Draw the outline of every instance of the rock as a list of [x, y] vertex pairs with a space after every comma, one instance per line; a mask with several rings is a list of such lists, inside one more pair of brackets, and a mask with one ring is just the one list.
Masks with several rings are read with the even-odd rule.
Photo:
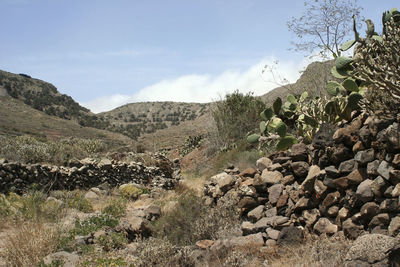
[[389, 152], [399, 151], [400, 147], [400, 127], [399, 123], [393, 123], [392, 125], [378, 133], [377, 138], [377, 142], [384, 144], [385, 149]]
[[382, 161], [379, 166], [377, 170], [377, 173], [387, 180], [389, 180], [390, 176], [390, 171], [394, 169], [393, 168], [388, 162], [384, 161]]
[[207, 249], [211, 247], [214, 243], [216, 241], [210, 240], [200, 240], [196, 242], [196, 246], [200, 248], [201, 249]]
[[223, 172], [214, 176], [210, 179], [214, 184], [218, 185], [219, 189], [223, 192], [227, 192], [232, 186], [235, 182], [235, 180], [232, 175], [226, 174], [228, 173]]
[[261, 219], [264, 215], [265, 214], [264, 209], [264, 205], [259, 205], [259, 206], [255, 208], [249, 212], [248, 212], [247, 216], [251, 221], [255, 222]]
[[400, 168], [400, 154], [398, 154], [394, 155], [394, 157], [392, 163], [395, 167]]
[[246, 196], [239, 201], [238, 206], [240, 208], [245, 210], [249, 210], [259, 205], [258, 204], [258, 203], [254, 198]]
[[363, 170], [359, 169], [354, 169], [347, 177], [349, 184], [353, 185], [357, 185], [361, 183], [361, 182], [367, 178], [367, 176], [365, 172]]
[[112, 168], [112, 164], [111, 160], [104, 158], [103, 159], [102, 158], [98, 164], [98, 167], [105, 170], [108, 170]]
[[151, 221], [153, 221], [157, 219], [161, 216], [161, 209], [160, 207], [153, 204], [144, 208], [145, 218]]
[[387, 187], [386, 190], [385, 190], [383, 195], [385, 196], [383, 197], [390, 198], [392, 197], [392, 191], [394, 190], [394, 186], [390, 185], [392, 186]]
[[304, 233], [302, 229], [298, 227], [290, 226], [288, 227], [284, 227], [281, 231], [278, 237], [277, 244], [282, 246], [297, 245], [303, 242], [304, 237]]
[[307, 194], [308, 193], [312, 193], [314, 188], [314, 184], [316, 179], [318, 175], [320, 175], [321, 170], [320, 169], [317, 165], [312, 165], [309, 169], [307, 176], [301, 185], [300, 188], [302, 190]]
[[379, 160], [374, 160], [376, 161], [373, 161], [367, 164], [367, 173], [369, 177], [374, 177], [378, 175], [378, 172], [377, 172], [379, 165]]
[[382, 194], [386, 185], [386, 183], [384, 179], [380, 176], [378, 176], [378, 177], [374, 179], [372, 184], [371, 187], [372, 190], [374, 195], [378, 197], [380, 197]]
[[229, 243], [234, 247], [239, 246], [248, 247], [252, 247], [257, 246], [255, 247], [260, 247], [264, 245], [264, 240], [261, 232], [256, 234], [252, 234], [245, 236], [235, 237], [229, 240]]
[[373, 217], [378, 214], [379, 210], [379, 206], [374, 202], [367, 202], [360, 208], [360, 212], [362, 219], [366, 221], [370, 221], [372, 218]]
[[59, 251], [46, 256], [43, 260], [43, 263], [49, 266], [53, 263], [59, 261], [59, 262], [63, 262], [63, 267], [74, 267], [78, 265], [80, 257], [78, 255], [64, 251]]
[[314, 190], [316, 194], [316, 197], [317, 199], [324, 198], [328, 188], [321, 180], [315, 180], [314, 186]]
[[338, 226], [330, 222], [330, 220], [326, 218], [320, 218], [316, 224], [314, 226], [314, 228], [313, 228], [316, 233], [321, 235], [322, 234], [332, 235], [338, 232]]
[[270, 165], [267, 169], [270, 171], [281, 171], [282, 169], [282, 165], [278, 163], [277, 163]]
[[269, 196], [268, 194], [269, 202], [272, 204], [276, 204], [284, 188], [284, 185], [280, 184], [276, 184], [272, 186], [268, 189]]
[[281, 182], [283, 185], [288, 185], [292, 184], [295, 180], [294, 176], [292, 175], [288, 175], [284, 177], [283, 178]]
[[258, 159], [256, 163], [257, 168], [262, 172], [263, 170], [268, 168], [268, 167], [273, 164], [272, 163], [271, 159], [267, 158], [268, 157], [265, 157]]
[[320, 213], [318, 209], [312, 209], [310, 210], [305, 210], [302, 212], [302, 216], [305, 222], [306, 226], [310, 228], [317, 220], [320, 216]]
[[337, 206], [331, 206], [327, 211], [327, 215], [330, 217], [336, 217], [339, 211], [339, 207]]
[[342, 229], [347, 237], [352, 239], [356, 239], [361, 233], [364, 229], [363, 226], [354, 224], [350, 217], [342, 223]]
[[347, 208], [343, 207], [338, 211], [338, 215], [337, 219], [341, 222], [348, 218], [349, 214], [349, 210]]
[[99, 197], [96, 193], [92, 191], [88, 191], [84, 196], [85, 199], [91, 200], [95, 200], [99, 199]]
[[381, 202], [380, 207], [380, 212], [389, 212], [393, 213], [394, 212], [398, 212], [399, 210], [399, 202], [397, 198], [395, 199], [386, 199]]
[[308, 149], [306, 145], [302, 143], [298, 144], [294, 144], [291, 148], [288, 156], [290, 157], [293, 162], [299, 161], [303, 161], [307, 162], [308, 160]]
[[370, 201], [374, 198], [372, 187], [373, 181], [369, 179], [366, 180], [365, 179], [362, 183], [361, 182], [357, 188], [356, 194], [356, 198], [362, 202], [363, 203]]
[[311, 202], [309, 198], [303, 197], [301, 198], [300, 198], [298, 202], [295, 205], [294, 210], [295, 212], [299, 212], [305, 209], [307, 209], [311, 208]]
[[400, 195], [400, 184], [397, 184], [392, 191], [391, 194], [392, 197], [399, 197]]
[[146, 219], [139, 217], [133, 216], [129, 216], [126, 218], [121, 220], [118, 226], [115, 228], [117, 232], [124, 232], [127, 234], [127, 238], [131, 241], [132, 241], [139, 237], [149, 237], [153, 231], [153, 227], [150, 222]]
[[337, 189], [343, 191], [347, 189], [349, 185], [349, 181], [347, 177], [343, 177], [335, 179], [333, 181], [334, 184]]
[[288, 194], [284, 194], [280, 196], [276, 204], [276, 208], [278, 209], [287, 205], [287, 203], [289, 196]]
[[328, 208], [333, 205], [339, 202], [340, 198], [340, 194], [337, 190], [336, 192], [329, 193], [325, 198], [321, 204], [322, 207]]
[[265, 217], [269, 218], [272, 217], [276, 216], [277, 214], [277, 208], [275, 207], [274, 207], [267, 209], [265, 212]]
[[373, 161], [375, 157], [374, 151], [375, 150], [371, 148], [371, 149], [366, 150], [357, 152], [357, 153], [354, 158], [359, 164], [359, 166], [366, 166], [368, 163]]
[[334, 167], [336, 166], [329, 166], [324, 169], [327, 175], [331, 177], [336, 178], [340, 176], [339, 171]]
[[275, 241], [277, 240], [269, 239], [265, 242], [265, 245], [268, 247], [272, 247], [276, 246], [277, 242]]
[[390, 218], [388, 213], [382, 213], [373, 217], [369, 223], [368, 226], [369, 229], [373, 229], [378, 226], [379, 226], [382, 228], [388, 226], [390, 222]]
[[248, 168], [239, 173], [239, 176], [243, 177], [247, 177], [254, 178], [254, 177], [257, 172], [254, 168]]
[[368, 126], [363, 126], [360, 130], [358, 134], [361, 140], [366, 146], [370, 146], [371, 142], [371, 132], [369, 130]]
[[261, 191], [266, 192], [269, 185], [278, 184], [283, 179], [283, 175], [279, 172], [277, 171], [271, 172], [266, 169], [262, 172], [261, 176], [255, 178], [254, 181], [254, 185], [256, 189]]
[[337, 129], [333, 135], [332, 137], [334, 142], [338, 144], [343, 143], [347, 146], [353, 146], [355, 142], [355, 137], [362, 125], [362, 119], [360, 115], [359, 117], [354, 120], [348, 125], [342, 128]]
[[391, 170], [389, 173], [389, 180], [391, 184], [396, 185], [400, 183], [400, 170]]
[[362, 141], [357, 141], [352, 148], [353, 153], [355, 153], [355, 154], [359, 152], [360, 151], [365, 150], [365, 146], [363, 145]]
[[295, 162], [291, 163], [291, 168], [293, 169], [293, 173], [298, 177], [305, 177], [308, 173], [310, 167], [308, 163], [307, 162], [299, 161], [300, 162]]
[[323, 148], [326, 146], [333, 146], [334, 144], [332, 137], [335, 132], [337, 128], [335, 125], [328, 124], [326, 123], [322, 123], [319, 129], [315, 135], [312, 141], [313, 146], [317, 148]]
[[[345, 257], [345, 262], [344, 266], [351, 267], [349, 266], [389, 266], [389, 261], [387, 252], [398, 244], [398, 241], [394, 238], [383, 235], [377, 234], [367, 234], [357, 238], [353, 244], [350, 248]], [[353, 264], [358, 263], [357, 265]]]
[[344, 161], [340, 163], [338, 170], [340, 174], [347, 174], [351, 172], [355, 169], [357, 168], [357, 164], [356, 160], [352, 159], [346, 161]]
[[331, 157], [331, 162], [336, 165], [346, 160], [348, 160], [352, 158], [353, 157], [351, 151], [347, 148], [341, 144], [338, 146], [333, 148], [334, 150]]
[[398, 217], [394, 217], [391, 221], [388, 228], [388, 232], [390, 236], [397, 236], [399, 234], [400, 230], [400, 216], [396, 216]]
[[241, 228], [243, 235], [247, 235], [252, 234], [256, 232], [256, 229], [253, 223], [246, 221], [244, 221], [243, 223], [242, 221]]
[[280, 231], [270, 228], [267, 228], [266, 231], [268, 238], [275, 240], [277, 240], [279, 236], [280, 232]]
[[255, 229], [257, 232], [264, 231], [269, 227], [276, 228], [276, 227], [285, 223], [289, 220], [289, 218], [282, 216], [275, 216], [271, 217], [266, 217], [262, 218], [254, 224]]
[[291, 158], [290, 157], [280, 156], [278, 157], [277, 157], [273, 159], [273, 163], [276, 164], [274, 163], [284, 164], [291, 161]]

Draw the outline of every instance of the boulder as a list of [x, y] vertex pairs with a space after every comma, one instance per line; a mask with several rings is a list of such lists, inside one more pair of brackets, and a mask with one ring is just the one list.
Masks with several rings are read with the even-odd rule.
[[363, 203], [370, 201], [374, 198], [374, 193], [373, 195], [372, 187], [373, 181], [369, 179], [366, 180], [365, 179], [362, 183], [361, 182], [357, 188], [356, 194], [356, 198], [359, 200]]
[[344, 161], [340, 163], [338, 170], [340, 174], [347, 174], [351, 172], [355, 169], [357, 168], [357, 164], [356, 160], [352, 159], [346, 161]]
[[300, 162], [295, 162], [291, 163], [291, 167], [295, 176], [300, 177], [305, 177], [308, 173], [310, 167], [308, 163], [307, 162], [299, 161]]
[[271, 172], [266, 169], [262, 172], [261, 176], [254, 178], [254, 185], [256, 189], [262, 191], [266, 192], [267, 189], [269, 185], [278, 184], [283, 179], [283, 175], [280, 172], [276, 171]]
[[280, 233], [281, 232], [272, 228], [267, 228], [266, 231], [267, 235], [269, 239], [277, 240], [279, 236]]
[[350, 248], [345, 257], [345, 262], [344, 266], [350, 267], [351, 266], [391, 266], [387, 252], [392, 249], [398, 244], [398, 240], [394, 238], [388, 236], [377, 234], [367, 234], [357, 238]]
[[264, 241], [262, 233], [258, 233], [256, 234], [252, 234], [245, 236], [243, 236], [235, 237], [229, 240], [229, 243], [234, 247], [240, 246], [247, 247], [260, 247], [264, 245]]
[[396, 216], [398, 217], [394, 217], [391, 221], [388, 228], [388, 232], [390, 236], [397, 236], [399, 234], [400, 230], [400, 216]]
[[313, 191], [314, 187], [315, 180], [317, 179], [318, 175], [320, 175], [321, 171], [319, 167], [316, 165], [312, 165], [309, 169], [307, 176], [301, 185], [300, 188], [302, 190], [306, 193], [310, 193]]
[[247, 177], [254, 178], [254, 177], [257, 172], [254, 168], [248, 168], [239, 173], [239, 176], [243, 177]]
[[344, 233], [348, 238], [355, 239], [361, 234], [364, 229], [364, 227], [360, 225], [354, 224], [351, 218], [348, 219], [346, 219], [342, 224], [342, 229], [344, 232]]
[[210, 179], [214, 184], [218, 185], [219, 189], [223, 192], [227, 192], [232, 186], [235, 182], [235, 180], [233, 176], [224, 172], [214, 176]]
[[302, 143], [298, 144], [295, 144], [292, 146], [288, 155], [291, 159], [294, 162], [299, 161], [303, 161], [307, 162], [308, 160], [308, 149], [306, 145]]
[[358, 162], [359, 166], [365, 166], [370, 162], [372, 162], [375, 158], [374, 148], [373, 150], [371, 147], [371, 149], [360, 151], [355, 155], [354, 159]]
[[387, 162], [383, 160], [380, 164], [377, 170], [377, 173], [387, 180], [391, 179], [390, 178], [390, 171], [393, 170], [393, 167]]
[[249, 212], [248, 212], [247, 216], [251, 221], [255, 222], [261, 219], [264, 215], [265, 214], [264, 209], [264, 205], [259, 205], [259, 206], [255, 208]]
[[302, 228], [293, 226], [287, 226], [289, 227], [284, 227], [281, 231], [278, 237], [277, 244], [280, 245], [284, 246], [297, 245], [303, 242], [304, 238], [304, 231]]
[[266, 157], [261, 157], [263, 158], [258, 159], [256, 163], [257, 168], [261, 171], [262, 171], [267, 168], [271, 165], [272, 165], [272, 163], [271, 159], [270, 159]]
[[269, 202], [272, 204], [276, 204], [281, 195], [284, 188], [284, 185], [280, 184], [276, 184], [268, 188], [268, 194]]

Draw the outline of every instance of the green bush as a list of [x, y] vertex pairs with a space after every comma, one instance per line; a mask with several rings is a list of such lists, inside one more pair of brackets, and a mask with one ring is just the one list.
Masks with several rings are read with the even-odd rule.
[[261, 120], [259, 115], [265, 108], [265, 103], [251, 93], [243, 94], [236, 91], [234, 93], [226, 95], [224, 100], [215, 103], [214, 107], [212, 109], [212, 115], [216, 124], [220, 141], [223, 145], [227, 146], [240, 140], [243, 140], [247, 133], [254, 130]]
[[106, 214], [110, 215], [116, 218], [119, 218], [124, 216], [126, 211], [126, 199], [120, 198], [116, 199], [114, 199], [110, 200], [107, 204], [108, 205], [104, 207], [102, 211], [105, 215]]
[[110, 233], [100, 236], [97, 241], [100, 246], [106, 251], [110, 251], [116, 249], [120, 249], [124, 248], [128, 241], [124, 234], [121, 233], [111, 232]]
[[68, 208], [73, 208], [83, 212], [88, 213], [93, 212], [93, 208], [91, 202], [84, 197], [84, 192], [77, 190], [73, 190], [75, 191], [58, 191], [60, 194], [60, 199], [63, 200]]

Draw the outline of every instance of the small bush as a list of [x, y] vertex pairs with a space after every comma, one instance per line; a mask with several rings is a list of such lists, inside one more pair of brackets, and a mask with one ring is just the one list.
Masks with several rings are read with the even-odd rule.
[[127, 199], [137, 199], [142, 193], [143, 195], [143, 190], [139, 188], [132, 184], [126, 184], [121, 186], [120, 185], [119, 191], [122, 196]]
[[92, 216], [82, 221], [78, 219], [75, 222], [75, 228], [71, 232], [75, 235], [73, 236], [80, 235], [87, 235], [96, 231], [102, 229], [107, 226], [108, 227], [112, 228], [118, 225], [118, 220], [113, 217], [109, 215], [103, 214], [98, 215]]
[[100, 236], [97, 241], [100, 246], [106, 251], [110, 251], [116, 249], [120, 249], [124, 248], [128, 241], [124, 234], [120, 233], [110, 232], [110, 233]]
[[64, 201], [67, 207], [69, 208], [73, 208], [83, 212], [88, 213], [93, 212], [93, 208], [92, 205], [89, 200], [85, 199], [83, 191], [75, 190], [73, 191], [58, 191], [59, 193], [59, 198]]
[[121, 198], [116, 198], [118, 199], [113, 199], [109, 201], [107, 205], [103, 208], [102, 212], [105, 214], [113, 216], [115, 218], [119, 218], [124, 216], [126, 211], [126, 200]]
[[165, 238], [175, 245], [193, 245], [196, 241], [204, 239], [217, 239], [221, 237], [232, 228], [236, 227], [240, 224], [238, 215], [236, 208], [222, 205], [212, 209], [204, 205], [201, 198], [197, 196], [191, 191], [180, 196], [174, 209], [164, 215], [156, 222], [155, 227], [156, 236], [160, 238]]

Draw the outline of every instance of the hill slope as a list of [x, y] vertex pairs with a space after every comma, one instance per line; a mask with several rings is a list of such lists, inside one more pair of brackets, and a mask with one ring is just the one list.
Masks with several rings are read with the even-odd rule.
[[189, 121], [193, 121], [209, 111], [210, 104], [192, 103], [166, 102], [142, 102], [138, 103], [133, 103], [122, 106], [110, 111], [97, 114], [99, 117], [103, 118], [103, 121], [109, 121], [111, 125], [109, 129], [126, 135], [135, 139], [144, 134], [150, 134], [160, 130], [179, 125], [184, 122]]
[[51, 84], [38, 79], [31, 78], [29, 75], [23, 74], [15, 74], [0, 70], [0, 95], [4, 95], [7, 94], [14, 98], [22, 101], [26, 104], [37, 110], [42, 111], [49, 115], [55, 116], [64, 119], [77, 121], [81, 126], [89, 126], [103, 129], [107, 127], [109, 123], [101, 118], [92, 113], [87, 109], [81, 106], [70, 97], [70, 96], [60, 93], [55, 86]]
[[89, 127], [84, 127], [71, 120], [67, 120], [48, 115], [43, 112], [36, 110], [20, 101], [9, 96], [0, 96], [0, 135], [11, 136], [25, 134], [42, 137], [49, 139], [55, 139], [73, 137], [78, 137], [88, 139], [100, 139], [114, 146], [121, 146], [132, 145], [132, 140], [129, 138], [120, 134]]

